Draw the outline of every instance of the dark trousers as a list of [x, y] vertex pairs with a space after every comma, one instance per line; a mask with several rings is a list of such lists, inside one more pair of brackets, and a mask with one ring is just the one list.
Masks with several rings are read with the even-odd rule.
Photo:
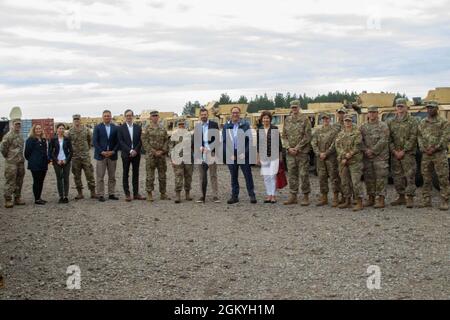
[[239, 168], [240, 167], [243, 174], [246, 182], [246, 186], [248, 193], [249, 197], [251, 198], [255, 197], [253, 177], [252, 176], [251, 166], [248, 164], [237, 164], [236, 162], [233, 164], [229, 164], [228, 166], [230, 173], [231, 177], [232, 191], [232, 198], [238, 198], [240, 189], [239, 184], [238, 176]]
[[31, 171], [33, 179], [33, 192], [35, 200], [40, 200], [41, 198], [43, 187], [44, 182], [47, 171], [46, 170], [44, 171]]
[[137, 156], [132, 158], [128, 157], [126, 158], [122, 157], [123, 169], [123, 187], [125, 195], [130, 196], [129, 181], [129, 173], [130, 165], [132, 168], [132, 180], [133, 194], [134, 196], [138, 195], [139, 191], [139, 169], [141, 156], [137, 154]]
[[62, 166], [62, 167], [56, 164], [53, 165], [54, 167], [55, 172], [56, 176], [58, 193], [60, 198], [67, 198], [68, 196], [69, 189], [70, 171], [71, 163], [69, 162]]

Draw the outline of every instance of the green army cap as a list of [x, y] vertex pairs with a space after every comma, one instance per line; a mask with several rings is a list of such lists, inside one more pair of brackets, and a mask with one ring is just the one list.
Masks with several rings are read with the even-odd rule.
[[181, 118], [177, 119], [177, 126], [181, 124], [187, 125], [186, 124], [186, 119], [184, 118]]
[[431, 108], [438, 108], [438, 103], [435, 101], [428, 101], [425, 106], [428, 108], [430, 107]]
[[396, 107], [397, 106], [400, 105], [407, 106], [407, 100], [404, 98], [397, 98], [395, 102]]
[[73, 120], [80, 120], [81, 116], [79, 114], [75, 114], [72, 116]]
[[345, 115], [343, 120], [345, 121], [348, 120], [352, 121], [353, 119], [351, 115], [349, 114], [347, 114]]
[[347, 109], [344, 107], [342, 107], [336, 110], [338, 111], [336, 112], [341, 113], [347, 113]]
[[330, 119], [331, 117], [330, 113], [324, 112], [320, 114], [320, 118], [326, 118]]
[[368, 108], [368, 112], [378, 112], [379, 107], [375, 105], [370, 105]]
[[150, 112], [150, 116], [155, 116], [153, 115], [158, 116], [159, 115], [159, 111], [155, 110], [153, 110]]
[[300, 107], [300, 101], [298, 100], [294, 100], [290, 102], [290, 107], [291, 107], [295, 106]]

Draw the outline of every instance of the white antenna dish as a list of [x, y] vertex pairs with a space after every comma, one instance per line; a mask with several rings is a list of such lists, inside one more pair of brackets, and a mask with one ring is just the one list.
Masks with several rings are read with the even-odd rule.
[[13, 107], [10, 113], [10, 117], [11, 121], [13, 119], [21, 119], [22, 115], [22, 111], [21, 111], [20, 107], [16, 107], [18, 106], [14, 107]]

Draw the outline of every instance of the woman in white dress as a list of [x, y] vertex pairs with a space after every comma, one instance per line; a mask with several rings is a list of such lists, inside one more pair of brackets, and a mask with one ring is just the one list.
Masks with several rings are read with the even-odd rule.
[[276, 176], [278, 172], [282, 146], [281, 143], [281, 139], [279, 131], [277, 127], [271, 124], [272, 120], [272, 114], [267, 111], [262, 111], [260, 118], [260, 126], [257, 133], [257, 164], [261, 166], [261, 174], [263, 177], [266, 190], [266, 197], [264, 203], [276, 203]]

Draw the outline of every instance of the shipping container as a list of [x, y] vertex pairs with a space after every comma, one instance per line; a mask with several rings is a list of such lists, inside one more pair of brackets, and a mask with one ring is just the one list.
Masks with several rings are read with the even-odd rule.
[[42, 128], [47, 139], [51, 139], [54, 135], [54, 119], [48, 118], [44, 119], [33, 119], [32, 121], [32, 125], [41, 125]]
[[32, 126], [32, 120], [30, 119], [24, 119], [23, 121], [22, 119], [21, 130], [21, 134], [25, 141], [27, 139], [31, 130]]

